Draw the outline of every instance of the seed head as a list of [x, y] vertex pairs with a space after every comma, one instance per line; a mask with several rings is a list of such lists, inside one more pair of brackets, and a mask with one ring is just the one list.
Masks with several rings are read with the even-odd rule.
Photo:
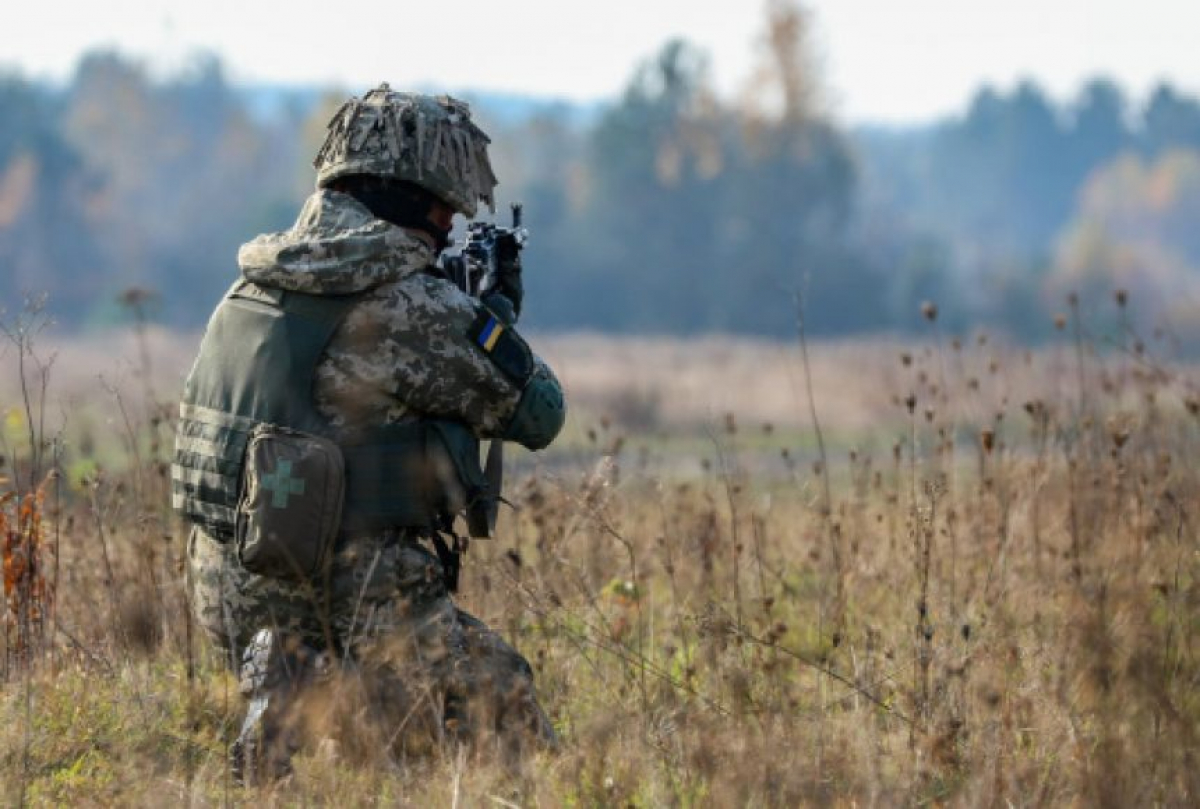
[[993, 452], [995, 444], [995, 432], [991, 427], [986, 427], [981, 430], [980, 437], [980, 442], [985, 453], [989, 455]]
[[1122, 449], [1129, 439], [1131, 434], [1131, 426], [1129, 416], [1120, 414], [1109, 419], [1106, 426], [1108, 430], [1109, 436], [1116, 450]]

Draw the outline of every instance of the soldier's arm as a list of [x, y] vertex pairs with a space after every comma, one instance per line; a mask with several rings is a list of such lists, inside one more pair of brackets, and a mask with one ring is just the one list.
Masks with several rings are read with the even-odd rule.
[[409, 278], [395, 287], [396, 303], [391, 335], [409, 362], [399, 363], [396, 394], [411, 411], [464, 421], [481, 437], [510, 439], [534, 450], [545, 448], [557, 435], [565, 419], [565, 401], [561, 387], [550, 368], [534, 354], [522, 337], [499, 316], [443, 279], [422, 275]]

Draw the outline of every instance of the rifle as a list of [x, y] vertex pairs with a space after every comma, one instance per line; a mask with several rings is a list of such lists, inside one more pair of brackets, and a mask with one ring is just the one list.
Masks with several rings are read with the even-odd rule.
[[443, 261], [443, 268], [454, 284], [468, 295], [478, 298], [490, 292], [497, 284], [499, 267], [498, 246], [502, 240], [511, 239], [520, 251], [528, 240], [528, 231], [522, 224], [523, 205], [516, 203], [511, 205], [512, 227], [506, 228], [487, 222], [471, 222], [468, 226], [467, 236], [459, 255], [446, 257]]
[[[522, 224], [522, 204], [515, 203], [511, 205], [512, 226], [507, 228], [486, 222], [470, 222], [461, 254], [443, 259], [443, 269], [452, 282], [468, 295], [480, 299], [498, 286], [499, 262], [498, 249], [501, 241], [510, 239], [520, 251], [528, 240], [528, 232]], [[474, 538], [488, 538], [493, 537], [503, 490], [503, 440], [494, 438], [489, 445], [484, 470], [488, 490], [485, 496], [474, 498], [467, 508], [466, 517], [470, 536]]]

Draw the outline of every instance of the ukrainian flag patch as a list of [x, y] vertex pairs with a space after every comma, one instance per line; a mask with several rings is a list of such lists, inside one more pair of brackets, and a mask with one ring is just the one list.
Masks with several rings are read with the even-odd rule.
[[490, 353], [494, 349], [500, 338], [504, 330], [504, 326], [493, 316], [489, 316], [481, 329], [477, 338], [478, 344], [486, 351]]
[[533, 373], [534, 367], [533, 355], [526, 343], [515, 330], [507, 326], [492, 312], [484, 307], [480, 307], [468, 333], [469, 339], [479, 347], [491, 360], [498, 367], [518, 384], [523, 385]]

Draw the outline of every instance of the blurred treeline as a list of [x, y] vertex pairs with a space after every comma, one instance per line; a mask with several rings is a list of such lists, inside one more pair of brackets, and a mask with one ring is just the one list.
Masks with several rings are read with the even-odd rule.
[[[961, 117], [909, 128], [847, 128], [830, 115], [808, 52], [807, 18], [794, 4], [770, 2], [759, 47], [760, 68], [737, 98], [719, 97], [711, 88], [705, 55], [684, 42], [672, 42], [635, 69], [621, 97], [594, 107], [468, 93], [493, 141], [502, 201], [523, 200], [533, 236], [527, 255], [530, 322], [537, 327], [666, 333], [714, 331], [788, 335], [796, 328], [796, 301], [802, 298], [809, 333], [826, 335], [911, 328], [921, 300], [935, 300], [953, 328], [987, 324], [1031, 341], [1045, 335], [1072, 291], [1087, 305], [1122, 288], [1135, 298], [1143, 327], [1180, 341], [1196, 336], [1200, 299], [1200, 101], [1166, 84], [1136, 103], [1111, 82], [1096, 79], [1067, 102], [1055, 102], [1032, 81], [1005, 92], [982, 88]], [[107, 52], [87, 55], [66, 87], [51, 87], [14, 75], [0, 76], [0, 294], [11, 310], [24, 294], [46, 292], [59, 322], [83, 330], [130, 317], [121, 301], [173, 327], [196, 328], [234, 276], [237, 246], [261, 231], [286, 228], [312, 185], [311, 158], [342, 90], [244, 89], [231, 84], [213, 57], [174, 77], [154, 77], [138, 62]]]

